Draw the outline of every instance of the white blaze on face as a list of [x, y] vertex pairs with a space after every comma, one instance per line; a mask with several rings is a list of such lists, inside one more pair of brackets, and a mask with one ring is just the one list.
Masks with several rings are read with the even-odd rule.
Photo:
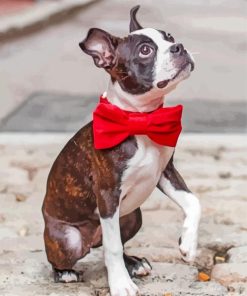
[[[175, 59], [170, 52], [170, 48], [174, 43], [168, 41], [164, 39], [163, 35], [158, 31], [154, 29], [150, 28], [143, 29], [132, 32], [134, 34], [144, 35], [148, 37], [153, 40], [153, 41], [158, 47], [157, 51], [156, 62], [153, 69], [154, 73], [154, 79], [153, 86], [157, 88], [157, 83], [166, 80], [170, 80], [174, 78], [180, 69], [176, 66]], [[188, 65], [188, 69], [185, 69], [181, 75], [172, 81], [169, 82], [169, 85], [175, 84], [182, 80], [186, 78], [190, 72], [190, 65]]]
[[158, 47], [155, 66], [154, 67], [154, 78], [155, 76], [154, 83], [155, 85], [160, 81], [171, 79], [176, 75], [177, 71], [177, 69], [176, 69], [170, 53], [170, 48], [173, 44], [173, 43], [165, 40], [160, 32], [154, 29], [150, 28], [147, 28], [136, 31], [135, 31], [131, 34], [139, 34], [144, 35], [148, 37], [153, 40], [153, 41], [157, 46]]
[[[179, 82], [187, 78], [190, 74], [191, 66], [190, 64], [182, 71], [178, 74], [181, 69], [178, 65], [179, 65], [177, 58], [169, 51], [173, 43], [165, 40], [161, 32], [151, 28], [145, 28], [145, 29], [134, 31], [129, 35], [144, 35], [150, 38], [157, 46], [156, 60], [152, 69], [150, 69], [154, 75], [152, 85], [154, 86], [149, 91], [139, 94], [132, 94], [123, 90], [119, 83], [114, 83], [110, 82], [107, 93], [108, 100], [112, 103], [125, 110], [137, 112], [149, 112], [158, 108], [163, 102], [163, 97], [174, 89]], [[157, 87], [158, 82], [161, 82], [165, 80], [169, 80], [169, 83], [165, 87], [161, 88]]]

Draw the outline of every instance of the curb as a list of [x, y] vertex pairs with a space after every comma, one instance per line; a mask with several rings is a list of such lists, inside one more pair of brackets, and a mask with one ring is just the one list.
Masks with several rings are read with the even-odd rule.
[[6, 39], [15, 37], [19, 37], [21, 33], [25, 33], [42, 28], [48, 25], [53, 22], [63, 18], [67, 15], [74, 12], [78, 9], [80, 9], [94, 3], [101, 1], [102, 0], [61, 0], [59, 1], [39, 3], [16, 14], [13, 14], [5, 17], [1, 17], [0, 22], [0, 41], [4, 41]]

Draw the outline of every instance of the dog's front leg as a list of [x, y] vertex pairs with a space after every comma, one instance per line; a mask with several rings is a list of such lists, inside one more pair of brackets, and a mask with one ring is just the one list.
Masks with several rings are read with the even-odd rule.
[[138, 294], [138, 287], [134, 284], [129, 275], [124, 263], [123, 256], [123, 246], [121, 240], [119, 218], [119, 207], [118, 207], [112, 217], [105, 218], [101, 216], [100, 218], [102, 230], [105, 261], [106, 266], [108, 273], [108, 278], [111, 294], [113, 296], [134, 296]]
[[175, 168], [173, 164], [173, 159], [171, 159], [167, 166], [165, 170], [162, 174], [158, 184], [158, 188], [181, 207], [184, 212], [186, 217], [184, 221], [182, 234], [179, 240], [179, 248], [184, 260], [188, 262], [195, 260], [197, 246], [198, 234], [198, 229], [200, 220], [201, 212], [201, 207], [198, 199], [188, 188], [185, 183], [183, 179]]

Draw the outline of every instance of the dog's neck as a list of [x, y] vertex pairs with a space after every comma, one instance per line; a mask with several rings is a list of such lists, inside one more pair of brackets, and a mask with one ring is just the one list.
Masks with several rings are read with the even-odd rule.
[[105, 97], [107, 97], [108, 101], [122, 109], [129, 111], [136, 112], [150, 112], [157, 109], [159, 106], [163, 105], [164, 101], [164, 99], [163, 94], [159, 91], [156, 92], [152, 90], [152, 92], [147, 92], [141, 95], [134, 95], [123, 91], [119, 84], [117, 82], [113, 83], [110, 80], [107, 91], [104, 94]]

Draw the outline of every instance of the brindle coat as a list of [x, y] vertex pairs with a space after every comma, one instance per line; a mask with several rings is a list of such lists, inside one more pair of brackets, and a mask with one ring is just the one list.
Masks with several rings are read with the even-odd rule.
[[[98, 212], [102, 218], [108, 218], [113, 216], [118, 206], [121, 193], [121, 184], [122, 176], [126, 169], [128, 161], [133, 158], [138, 149], [135, 137], [130, 137], [117, 146], [110, 149], [95, 150], [93, 140], [92, 121], [76, 133], [69, 141], [58, 156], [51, 169], [47, 183], [47, 189], [42, 209], [45, 222], [44, 240], [47, 256], [55, 271], [55, 280], [60, 271], [71, 270], [75, 263], [89, 252], [91, 248], [102, 246], [102, 233]], [[122, 39], [113, 37], [100, 29], [91, 29], [85, 41], [80, 44], [83, 50], [93, 56], [96, 65], [104, 68], [111, 76], [112, 82], [117, 81], [123, 90], [127, 90], [129, 94], [141, 94], [147, 92], [153, 85], [153, 73], [149, 69], [153, 67], [157, 46], [149, 37], [142, 35], [129, 36]], [[131, 213], [120, 218], [121, 239], [123, 244], [134, 236], [142, 226], [142, 217], [140, 207]], [[188, 193], [189, 190], [181, 177], [174, 167], [172, 157], [163, 173], [174, 188]], [[108, 40], [108, 54], [102, 56], [101, 61], [94, 51], [90, 52], [86, 43], [90, 43], [91, 34], [103, 36], [102, 40]], [[153, 50], [153, 56], [143, 62], [138, 59], [138, 55], [130, 55], [127, 49], [135, 50], [135, 47], [139, 47], [140, 39], [144, 40]], [[139, 267], [142, 259], [123, 255], [128, 272], [133, 276], [133, 270]], [[130, 27], [131, 31], [141, 28], [134, 17], [138, 7], [131, 11], [131, 22]], [[162, 31], [161, 33], [164, 39], [174, 43], [173, 37]], [[67, 233], [75, 233], [75, 241], [68, 240]], [[188, 55], [184, 50], [182, 56], [178, 60], [184, 59], [188, 63]], [[112, 55], [115, 47], [117, 47], [117, 57]], [[168, 84], [167, 79], [161, 85]], [[159, 186], [163, 192], [165, 191]]]
[[[120, 188], [121, 177], [128, 161], [134, 154], [137, 148], [134, 136], [130, 137], [119, 145], [113, 148], [104, 150], [98, 150], [94, 149], [93, 142], [92, 123], [90, 123], [76, 133], [74, 137], [70, 139], [55, 161], [51, 169], [48, 179], [47, 186], [47, 190], [42, 209], [45, 221], [45, 229], [44, 236], [47, 255], [49, 262], [57, 269], [63, 270], [71, 269], [77, 261], [85, 256], [90, 250], [90, 248], [101, 246], [102, 242], [101, 228], [98, 214], [94, 213], [97, 207], [103, 218], [112, 216], [119, 204]], [[120, 218], [121, 236], [124, 243], [134, 236], [140, 228], [142, 223], [141, 212], [139, 208], [132, 213], [124, 217]], [[79, 230], [83, 239], [80, 253], [69, 248], [64, 233], [66, 227], [73, 227]], [[179, 176], [174, 167], [171, 160], [164, 173], [169, 176], [175, 186], [181, 186], [182, 183]], [[185, 184], [182, 189], [188, 190]]]
[[[127, 161], [132, 157], [136, 150], [136, 145], [134, 137], [131, 137], [118, 146], [111, 149], [103, 150], [94, 150], [93, 145], [92, 122], [84, 127], [68, 142], [55, 161], [51, 169], [48, 179], [47, 186], [47, 190], [42, 209], [45, 221], [45, 230], [44, 235], [46, 250], [49, 262], [56, 268], [61, 270], [66, 269], [71, 269], [77, 260], [85, 256], [89, 251], [91, 247], [97, 247], [101, 245], [102, 241], [99, 217], [95, 212], [96, 207], [100, 210], [102, 217], [109, 217], [114, 213], [119, 203], [121, 174], [123, 173]], [[132, 238], [141, 226], [141, 213], [139, 208], [132, 213], [121, 218], [121, 234], [123, 243]], [[76, 228], [80, 231], [83, 238], [82, 247], [80, 254], [74, 253], [68, 247], [64, 231], [65, 224]], [[123, 226], [128, 224], [128, 228]]]

